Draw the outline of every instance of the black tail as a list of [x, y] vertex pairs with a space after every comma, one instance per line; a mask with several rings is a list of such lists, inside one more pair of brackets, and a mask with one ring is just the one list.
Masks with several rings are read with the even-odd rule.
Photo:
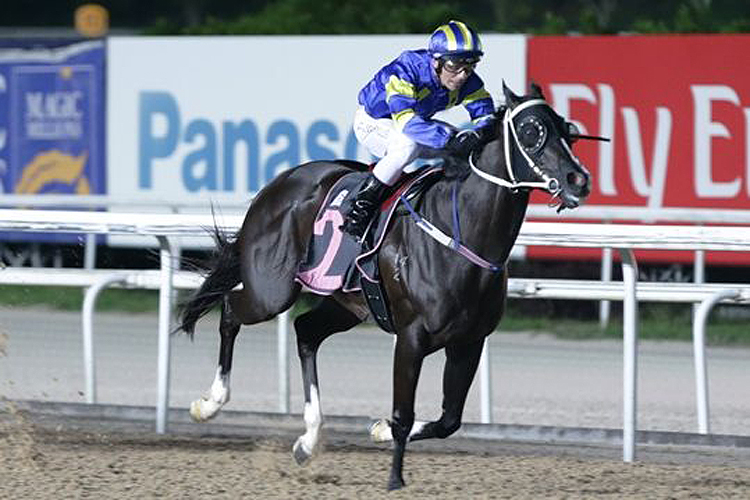
[[222, 300], [225, 295], [241, 282], [239, 251], [236, 238], [230, 238], [215, 227], [213, 234], [217, 247], [209, 264], [209, 271], [199, 289], [192, 294], [187, 301], [180, 304], [180, 324], [175, 331], [182, 330], [192, 337], [196, 322]]

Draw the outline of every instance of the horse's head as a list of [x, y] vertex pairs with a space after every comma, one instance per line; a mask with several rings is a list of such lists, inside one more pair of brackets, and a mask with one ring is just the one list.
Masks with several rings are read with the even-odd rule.
[[539, 87], [532, 83], [530, 95], [517, 97], [503, 82], [503, 87], [507, 108], [502, 118], [502, 127], [506, 167], [511, 181], [518, 186], [544, 189], [560, 200], [560, 208], [574, 208], [580, 205], [590, 191], [590, 174], [572, 152], [572, 145], [577, 135], [575, 128], [554, 111], [546, 101]]

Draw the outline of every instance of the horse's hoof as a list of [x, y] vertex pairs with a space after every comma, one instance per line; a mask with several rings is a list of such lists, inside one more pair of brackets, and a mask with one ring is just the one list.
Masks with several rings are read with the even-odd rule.
[[400, 489], [404, 487], [405, 483], [403, 479], [399, 477], [395, 478], [391, 477], [388, 483], [388, 491], [392, 491]]
[[202, 398], [191, 402], [189, 413], [194, 421], [199, 422], [206, 422], [215, 416], [220, 408], [215, 402]]
[[379, 443], [388, 442], [393, 440], [390, 422], [386, 419], [380, 419], [371, 425], [369, 429], [371, 441], [375, 443]]
[[306, 449], [303, 443], [301, 438], [298, 438], [293, 447], [293, 456], [296, 462], [300, 466], [304, 466], [308, 464], [312, 458], [313, 452]]

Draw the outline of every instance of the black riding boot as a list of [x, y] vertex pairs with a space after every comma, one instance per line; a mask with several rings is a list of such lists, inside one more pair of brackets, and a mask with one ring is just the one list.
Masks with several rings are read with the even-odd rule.
[[341, 230], [357, 238], [361, 238], [379, 206], [385, 199], [389, 193], [389, 187], [378, 180], [373, 174], [369, 174], [357, 193], [345, 217]]

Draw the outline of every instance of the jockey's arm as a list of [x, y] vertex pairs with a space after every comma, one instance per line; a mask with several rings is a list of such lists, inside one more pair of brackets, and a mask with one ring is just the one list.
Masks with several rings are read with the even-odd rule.
[[460, 131], [450, 139], [445, 148], [453, 155], [460, 158], [468, 158], [469, 154], [479, 145], [483, 143], [491, 137], [493, 125], [495, 121], [494, 107], [491, 96], [485, 89], [480, 79], [477, 77], [468, 81], [466, 85], [466, 94], [462, 103], [469, 113], [472, 120], [473, 128]]
[[391, 111], [391, 115], [397, 129], [419, 144], [441, 150], [453, 135], [453, 129], [446, 124], [419, 116], [414, 110], [416, 105], [416, 100], [407, 98], [400, 96], [392, 96], [389, 101], [389, 107]]
[[484, 87], [483, 83], [477, 75], [471, 75], [476, 77], [467, 81], [466, 88], [466, 94], [461, 103], [465, 108], [469, 114], [472, 122], [472, 128], [482, 135], [490, 127], [494, 124], [495, 118], [494, 106], [492, 98], [488, 91]]
[[444, 123], [422, 117], [416, 113], [417, 105], [417, 94], [414, 82], [417, 79], [412, 76], [408, 68], [396, 66], [386, 85], [387, 104], [397, 130], [403, 133], [419, 144], [438, 149], [442, 149], [453, 135], [453, 129]]

